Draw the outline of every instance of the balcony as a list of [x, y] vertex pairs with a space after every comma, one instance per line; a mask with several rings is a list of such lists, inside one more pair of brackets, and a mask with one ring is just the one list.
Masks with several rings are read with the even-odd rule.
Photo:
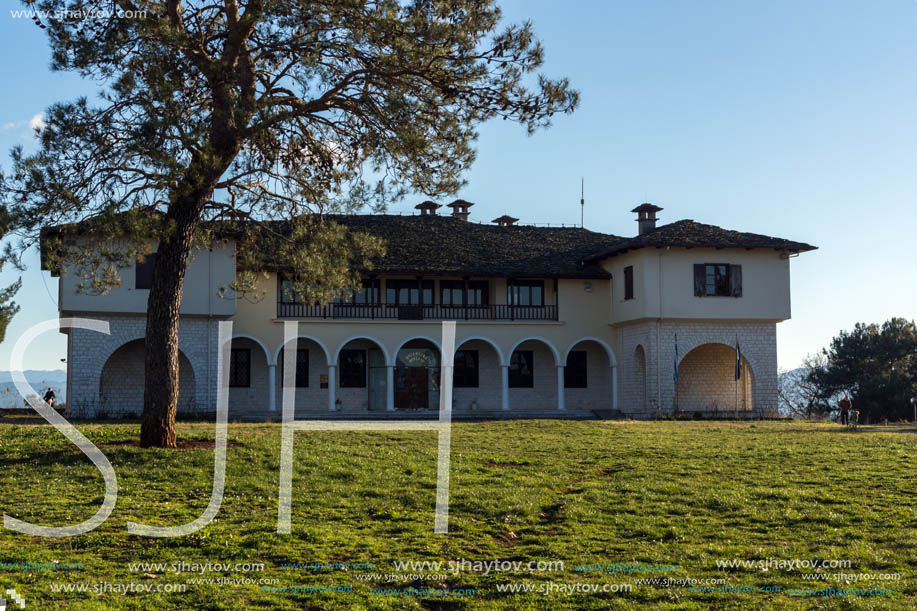
[[558, 321], [557, 305], [529, 306], [500, 304], [492, 305], [459, 306], [441, 305], [350, 304], [346, 303], [320, 305], [279, 302], [277, 306], [277, 318], [294, 318], [340, 320], [454, 320], [477, 321]]

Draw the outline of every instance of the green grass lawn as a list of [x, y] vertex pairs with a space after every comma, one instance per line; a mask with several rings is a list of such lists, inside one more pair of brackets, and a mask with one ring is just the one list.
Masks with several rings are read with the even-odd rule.
[[[201, 513], [210, 499], [213, 450], [147, 451], [128, 445], [140, 435], [137, 424], [85, 424], [78, 427], [107, 454], [118, 475], [119, 497], [110, 520], [88, 535], [51, 540], [0, 530], [0, 563], [83, 563], [83, 571], [0, 569], [0, 585], [22, 593], [29, 609], [238, 609], [252, 607], [287, 609], [812, 609], [905, 609], [917, 607], [917, 461], [913, 460], [917, 434], [864, 427], [853, 433], [834, 425], [774, 423], [538, 421], [455, 423], [452, 438], [450, 535], [432, 534], [436, 481], [436, 434], [432, 432], [296, 432], [291, 536], [276, 534], [281, 425], [233, 424], [230, 429], [225, 499], [215, 521], [198, 533], [181, 538], [157, 539], [128, 535], [125, 521], [167, 526], [188, 523]], [[41, 525], [77, 524], [93, 515], [104, 497], [101, 475], [83, 454], [47, 424], [0, 424], [0, 511]], [[564, 561], [564, 570], [535, 572], [440, 571], [446, 579], [369, 582], [356, 577], [433, 571], [396, 571], [393, 561]], [[849, 568], [822, 568], [827, 580], [806, 579], [814, 569], [717, 568], [716, 560], [849, 560]], [[130, 570], [129, 563], [264, 563], [264, 572], [175, 573], [169, 570]], [[700, 592], [683, 585], [636, 584], [637, 579], [725, 579], [725, 586], [780, 587], [782, 592]], [[255, 584], [187, 584], [199, 579], [276, 580], [274, 586], [328, 586], [351, 591], [270, 592]], [[104, 584], [186, 584], [185, 593], [94, 593], [91, 588]], [[507, 584], [549, 588], [631, 585], [630, 591], [514, 594], [498, 591]], [[615, 565], [678, 565], [679, 571], [623, 575], [577, 570], [577, 565]], [[826, 597], [789, 593], [789, 588], [890, 589], [892, 595]], [[372, 563], [372, 569], [322, 570], [283, 568], [282, 563]], [[440, 588], [474, 590], [473, 594], [396, 596], [372, 591]], [[181, 438], [213, 439], [212, 424], [179, 424]], [[834, 574], [900, 574], [900, 580], [834, 581]], [[89, 592], [53, 592], [56, 584], [88, 584]]]

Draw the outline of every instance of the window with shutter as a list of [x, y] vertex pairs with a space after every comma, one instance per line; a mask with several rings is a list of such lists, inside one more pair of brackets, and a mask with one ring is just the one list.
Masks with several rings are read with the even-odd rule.
[[705, 264], [694, 264], [694, 295], [700, 297], [723, 296], [742, 297], [742, 274], [741, 265], [737, 265], [721, 263], [707, 263]]

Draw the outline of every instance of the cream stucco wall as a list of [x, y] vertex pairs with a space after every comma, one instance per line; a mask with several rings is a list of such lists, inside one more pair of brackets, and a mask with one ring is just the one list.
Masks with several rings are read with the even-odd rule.
[[[790, 289], [789, 260], [773, 249], [744, 249], [678, 248], [666, 249], [644, 248], [606, 259], [602, 265], [613, 277], [612, 311], [614, 324], [643, 319], [656, 319], [757, 320], [780, 321], [790, 318]], [[742, 265], [743, 293], [741, 297], [694, 297], [693, 264], [725, 263]], [[624, 300], [624, 268], [630, 265], [634, 266], [634, 299]]]
[[[234, 242], [216, 244], [210, 249], [195, 250], [186, 273], [180, 312], [186, 315], [230, 316], [235, 313], [235, 299], [229, 296], [221, 298], [218, 294], [220, 288], [228, 286], [235, 278]], [[146, 313], [149, 290], [135, 288], [135, 263], [119, 271], [121, 285], [113, 288], [103, 296], [76, 292], [80, 281], [77, 271], [72, 267], [62, 273], [60, 281], [60, 307], [61, 311], [121, 313]]]

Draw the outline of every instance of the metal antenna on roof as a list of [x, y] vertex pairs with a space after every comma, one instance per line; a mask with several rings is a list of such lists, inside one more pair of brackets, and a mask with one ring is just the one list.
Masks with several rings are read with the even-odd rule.
[[581, 177], [581, 202], [580, 200], [581, 206], [581, 228], [584, 228], [584, 177]]

